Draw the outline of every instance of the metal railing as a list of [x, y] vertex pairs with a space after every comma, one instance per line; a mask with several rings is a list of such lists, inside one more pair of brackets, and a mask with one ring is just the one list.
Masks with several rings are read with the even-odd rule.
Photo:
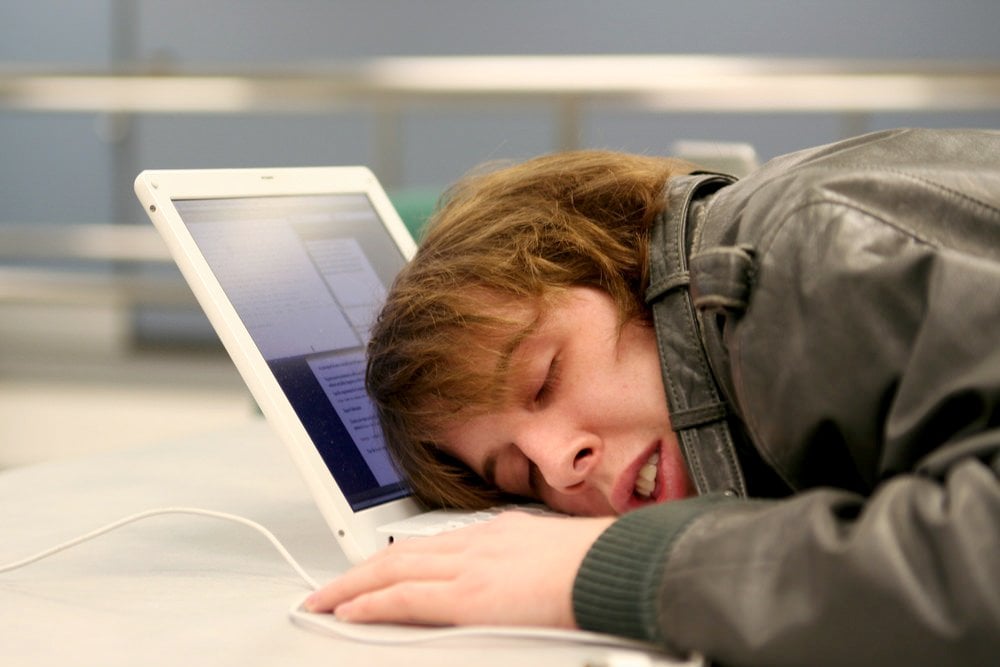
[[144, 271], [149, 265], [172, 266], [172, 261], [162, 240], [152, 226], [101, 224], [12, 224], [0, 224], [0, 303], [117, 304], [127, 306], [143, 303], [172, 306], [194, 306], [194, 297], [175, 271]]
[[[838, 113], [849, 119], [876, 112], [976, 112], [1000, 110], [1000, 62], [760, 58], [739, 56], [613, 55], [605, 56], [498, 56], [383, 58], [310, 67], [239, 70], [180, 70], [142, 65], [115, 68], [115, 72], [38, 70], [8, 66], [0, 69], [0, 112], [133, 114], [224, 113], [334, 114], [349, 109], [365, 108], [374, 112], [375, 169], [386, 187], [398, 185], [400, 173], [400, 115], [408, 110], [430, 107], [481, 109], [500, 105], [541, 106], [555, 114], [558, 148], [574, 148], [580, 144], [581, 115], [589, 108], [615, 108], [657, 112], [748, 113]], [[178, 278], [152, 278], [135, 269], [143, 263], [168, 263], [167, 253], [152, 227], [119, 225], [19, 225], [0, 223], [0, 300], [56, 300], [177, 303], [191, 302], [190, 293]], [[111, 263], [111, 270], [60, 269], [26, 265], [27, 260], [61, 260], [74, 267], [83, 262]]]

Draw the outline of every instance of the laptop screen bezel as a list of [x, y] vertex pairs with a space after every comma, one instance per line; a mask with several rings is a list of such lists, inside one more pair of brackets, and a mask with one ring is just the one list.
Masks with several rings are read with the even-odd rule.
[[359, 194], [366, 196], [388, 235], [406, 262], [416, 252], [416, 244], [372, 172], [365, 167], [310, 167], [305, 168], [197, 170], [149, 170], [139, 174], [135, 183], [137, 196], [164, 240], [177, 265], [268, 421], [278, 434], [303, 477], [317, 505], [350, 560], [356, 562], [370, 556], [378, 547], [377, 526], [411, 516], [423, 510], [410, 495], [355, 512], [339, 488], [317, 447], [232, 303], [178, 211], [175, 202], [206, 199]]

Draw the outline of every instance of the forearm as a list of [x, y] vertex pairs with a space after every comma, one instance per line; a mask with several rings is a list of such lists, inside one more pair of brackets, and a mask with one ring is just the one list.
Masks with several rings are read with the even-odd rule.
[[[781, 501], [694, 502], [701, 506], [684, 508], [691, 501], [651, 508], [622, 518], [589, 553], [575, 583], [574, 602], [578, 622], [586, 629], [609, 631], [655, 640], [681, 652], [695, 650], [726, 665], [857, 664], [986, 664], [1000, 653], [1000, 494], [995, 471], [973, 458], [956, 467], [943, 482], [909, 475], [888, 482], [870, 499], [832, 490], [819, 490]], [[615, 609], [615, 597], [600, 611], [598, 595], [617, 586], [628, 587], [638, 598], [630, 608]], [[650, 533], [658, 523], [664, 526], [664, 539], [628, 539], [629, 533]], [[623, 563], [631, 553], [634, 562], [630, 585]], [[609, 562], [618, 562], [617, 577]]]

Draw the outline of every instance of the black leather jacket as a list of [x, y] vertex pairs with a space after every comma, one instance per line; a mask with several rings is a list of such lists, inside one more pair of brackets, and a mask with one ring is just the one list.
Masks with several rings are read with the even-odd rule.
[[697, 651], [725, 665], [885, 665], [1000, 664], [1000, 132], [903, 130], [873, 134], [777, 158], [738, 183], [721, 175], [699, 174], [673, 179], [667, 186], [668, 210], [653, 234], [649, 299], [654, 314], [670, 411], [699, 497], [640, 510], [620, 518], [594, 545], [576, 579], [573, 604], [581, 627], [650, 639], [682, 652]]

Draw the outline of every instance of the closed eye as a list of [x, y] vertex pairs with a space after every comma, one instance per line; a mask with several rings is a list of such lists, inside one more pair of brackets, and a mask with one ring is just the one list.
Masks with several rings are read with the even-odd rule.
[[534, 398], [534, 403], [542, 405], [547, 401], [558, 387], [560, 376], [560, 358], [557, 356], [552, 359], [547, 370], [546, 375], [542, 383], [536, 391]]

